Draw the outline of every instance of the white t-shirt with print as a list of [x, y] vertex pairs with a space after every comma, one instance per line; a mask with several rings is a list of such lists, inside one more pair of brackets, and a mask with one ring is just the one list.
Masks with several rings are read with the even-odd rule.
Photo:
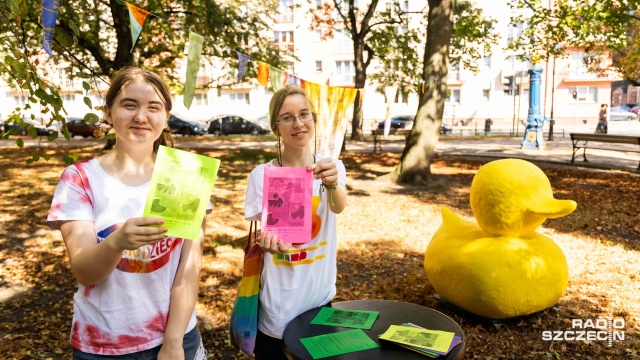
[[[166, 236], [159, 242], [130, 251], [125, 251], [115, 270], [105, 280], [90, 286], [79, 285], [74, 297], [74, 310], [71, 335], [71, 342], [74, 347], [84, 352], [107, 355], [120, 355], [149, 349], [162, 344], [168, 317], [171, 291], [179, 263], [184, 239]], [[130, 218], [142, 216], [150, 182], [137, 186], [128, 186], [111, 177], [100, 166], [96, 158], [69, 166], [64, 171], [56, 188], [47, 221], [50, 227], [59, 229], [58, 220], [87, 220], [95, 222], [96, 242], [101, 242]], [[195, 309], [192, 314], [186, 332], [192, 330], [196, 324]]]
[[[312, 216], [313, 227], [319, 226], [319, 231], [311, 242], [294, 246], [285, 254], [276, 254], [264, 253], [264, 263], [260, 280], [258, 329], [270, 337], [281, 338], [287, 324], [298, 315], [308, 310], [328, 303], [336, 295], [336, 256], [337, 252], [336, 215], [328, 208], [329, 191], [320, 192], [321, 180], [313, 180], [313, 197], [319, 197], [320, 201]], [[256, 167], [250, 174], [245, 202], [245, 219], [261, 221], [264, 168], [275, 166], [270, 162]], [[346, 172], [342, 161], [334, 159], [338, 170], [338, 181], [343, 187], [346, 180]]]

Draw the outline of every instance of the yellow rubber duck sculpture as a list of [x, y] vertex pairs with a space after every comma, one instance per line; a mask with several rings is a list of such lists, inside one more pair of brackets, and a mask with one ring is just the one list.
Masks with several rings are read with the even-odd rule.
[[552, 307], [565, 292], [568, 281], [568, 266], [563, 252], [553, 240], [534, 231], [548, 218], [555, 219], [569, 214], [574, 211], [577, 205], [573, 200], [554, 200], [550, 182], [541, 169], [529, 162], [517, 159], [504, 159], [491, 162], [481, 167], [473, 179], [470, 194], [470, 205], [477, 222], [465, 220], [446, 208], [442, 208], [443, 222], [426, 249], [424, 265], [428, 279], [441, 298], [469, 312], [490, 319], [503, 319], [531, 314]]

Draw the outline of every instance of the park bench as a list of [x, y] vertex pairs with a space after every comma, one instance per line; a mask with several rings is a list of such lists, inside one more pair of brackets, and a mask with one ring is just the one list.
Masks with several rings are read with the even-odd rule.
[[[613, 135], [588, 133], [570, 133], [571, 138], [573, 145], [573, 153], [571, 163], [574, 163], [575, 157], [577, 153], [580, 149], [583, 149], [583, 155], [584, 161], [588, 161], [586, 157], [586, 148], [614, 151], [631, 152], [640, 153], [640, 149], [633, 149], [626, 147], [615, 147], [606, 145], [607, 144], [631, 144], [640, 146], [640, 136]], [[599, 145], [593, 146], [593, 143], [604, 143], [605, 145]], [[637, 169], [637, 171], [640, 171], [640, 162]]]
[[[374, 147], [373, 152], [375, 152], [379, 149], [381, 152], [382, 150], [381, 143], [384, 138], [384, 130], [382, 129], [373, 129], [372, 132], [374, 143]], [[405, 136], [409, 135], [409, 134], [411, 130], [409, 129], [390, 129], [388, 135], [394, 135]]]

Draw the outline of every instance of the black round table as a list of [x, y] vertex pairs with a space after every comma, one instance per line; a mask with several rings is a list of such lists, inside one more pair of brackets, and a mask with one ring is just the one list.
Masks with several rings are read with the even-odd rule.
[[[429, 357], [386, 341], [378, 339], [378, 336], [386, 331], [390, 325], [398, 325], [409, 322], [431, 330], [449, 331], [462, 338], [462, 344], [458, 345], [446, 356], [441, 356], [436, 359], [461, 359], [464, 354], [466, 341], [464, 333], [458, 324], [447, 316], [435, 310], [419, 305], [395, 301], [381, 300], [358, 300], [335, 303], [331, 305], [336, 308], [373, 311], [378, 311], [379, 315], [371, 329], [363, 331], [380, 347], [362, 351], [329, 357], [325, 359], [338, 360], [354, 360], [358, 359], [375, 360], [420, 360], [429, 359]], [[300, 341], [301, 338], [352, 330], [351, 328], [338, 327], [310, 324], [321, 308], [315, 308], [299, 315], [288, 324], [283, 335], [285, 351], [290, 358], [302, 360], [314, 360]]]

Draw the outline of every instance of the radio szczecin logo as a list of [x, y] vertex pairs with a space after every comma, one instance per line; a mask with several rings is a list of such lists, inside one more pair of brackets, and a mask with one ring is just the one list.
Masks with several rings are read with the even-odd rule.
[[583, 319], [571, 319], [571, 330], [542, 331], [542, 341], [607, 341], [609, 347], [611, 347], [614, 340], [619, 341], [624, 341], [625, 335], [625, 322], [624, 318], [610, 318], [606, 319], [602, 318], [581, 320]]

